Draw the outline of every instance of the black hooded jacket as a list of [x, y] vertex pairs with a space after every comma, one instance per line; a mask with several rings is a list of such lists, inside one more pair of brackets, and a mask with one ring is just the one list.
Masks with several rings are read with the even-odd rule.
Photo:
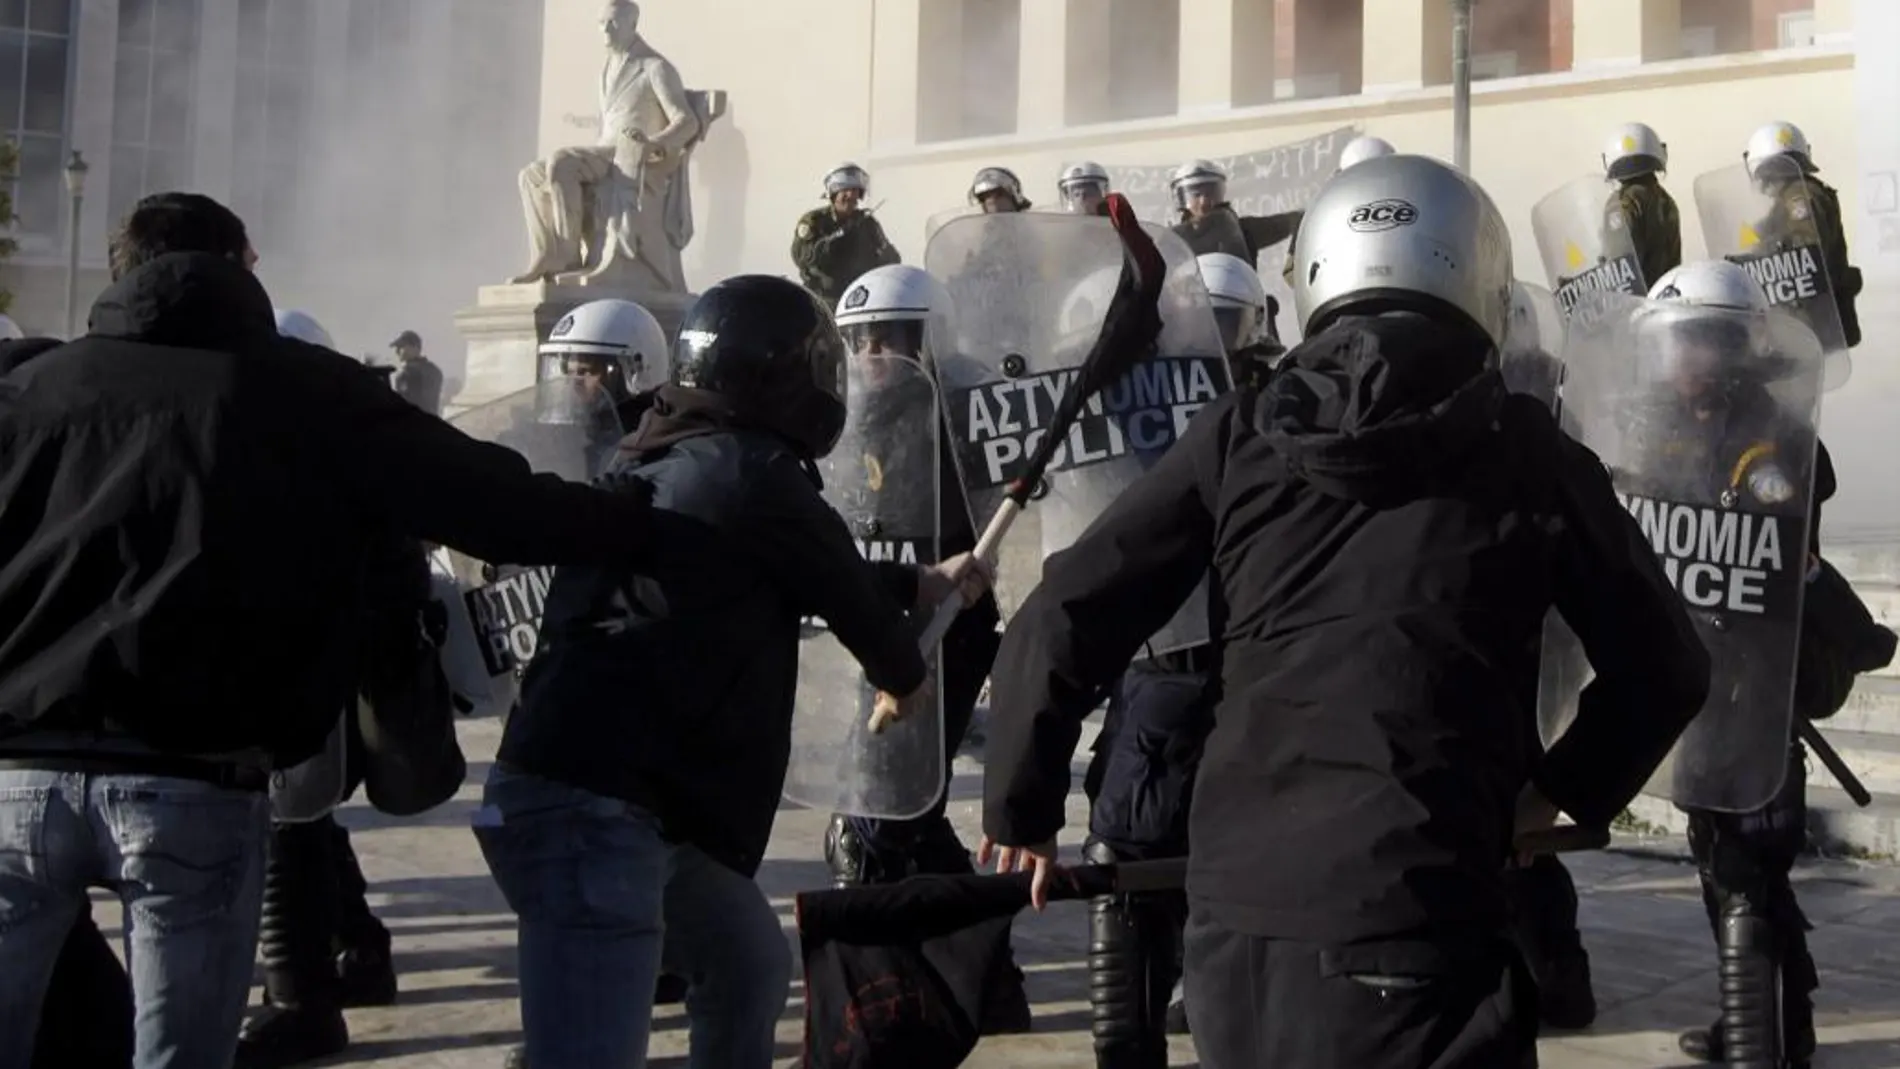
[[700, 524], [654, 511], [646, 501], [531, 474], [526, 462], [506, 449], [476, 442], [393, 394], [380, 377], [346, 356], [279, 336], [270, 299], [254, 275], [229, 259], [178, 253], [151, 262], [114, 283], [92, 309], [88, 336], [17, 363], [0, 381], [0, 660], [0, 755], [10, 738], [39, 729], [125, 734], [167, 754], [202, 755], [261, 748], [283, 766], [318, 749], [360, 679], [361, 624], [373, 547], [392, 530], [498, 562], [530, 564], [647, 558], [710, 538]]
[[[669, 840], [687, 842], [747, 877], [758, 870], [778, 807], [791, 747], [791, 722], [799, 684], [801, 618], [819, 616], [876, 687], [905, 696], [922, 684], [927, 670], [902, 610], [917, 601], [917, 572], [907, 566], [865, 563], [843, 519], [822, 498], [815, 471], [783, 438], [749, 425], [718, 394], [666, 385], [602, 483], [621, 492], [650, 494], [656, 503], [699, 518], [729, 536], [731, 552], [710, 565], [681, 568], [562, 568], [556, 573], [547, 596], [537, 653], [524, 676], [520, 703], [508, 722], [499, 753], [501, 762], [533, 775], [639, 805], [658, 818]], [[834, 696], [854, 703], [850, 665], [840, 663]]]
[[[1062, 824], [1071, 754], [1093, 700], [1211, 569], [1210, 617], [1222, 691], [1192, 805], [1189, 894], [1227, 928], [1251, 934], [1326, 943], [1495, 928], [1502, 920], [1501, 873], [1510, 849], [1516, 798], [1531, 779], [1580, 823], [1606, 825], [1635, 794], [1705, 699], [1709, 664], [1689, 619], [1596, 457], [1561, 434], [1545, 408], [1506, 392], [1497, 373], [1482, 370], [1483, 341], [1417, 316], [1342, 319], [1296, 349], [1264, 390], [1242, 390], [1207, 407], [1176, 446], [1112, 504], [1073, 547], [1046, 562], [1042, 583], [1009, 624], [994, 675], [984, 830], [1004, 845], [1047, 842]], [[1597, 671], [1574, 724], [1537, 767], [1537, 716], [1527, 699], [1547, 610], [1554, 605], [1581, 638]]]

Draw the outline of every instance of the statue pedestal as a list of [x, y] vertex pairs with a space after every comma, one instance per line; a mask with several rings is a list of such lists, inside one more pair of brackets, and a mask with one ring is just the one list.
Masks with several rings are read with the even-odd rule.
[[562, 285], [543, 282], [486, 286], [479, 288], [476, 304], [455, 314], [455, 326], [467, 344], [466, 381], [461, 391], [449, 401], [448, 410], [457, 411], [485, 404], [535, 385], [539, 374], [538, 346], [554, 325], [574, 307], [591, 301], [613, 298], [635, 301], [652, 313], [670, 338], [676, 334], [692, 295], [625, 292], [605, 287]]

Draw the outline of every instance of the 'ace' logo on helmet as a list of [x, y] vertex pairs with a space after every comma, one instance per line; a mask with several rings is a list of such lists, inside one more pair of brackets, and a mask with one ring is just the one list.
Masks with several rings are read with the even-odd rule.
[[1365, 204], [1355, 207], [1349, 219], [1350, 228], [1358, 232], [1380, 232], [1415, 223], [1418, 218], [1418, 210], [1407, 201], [1396, 199], [1386, 199]]
[[868, 288], [861, 286], [857, 286], [848, 292], [843, 302], [843, 307], [848, 310], [854, 310], [863, 306], [868, 302], [869, 297]]

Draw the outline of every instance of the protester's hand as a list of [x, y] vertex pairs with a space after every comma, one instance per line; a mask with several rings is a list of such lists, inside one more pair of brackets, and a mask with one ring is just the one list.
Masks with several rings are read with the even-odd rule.
[[[994, 574], [990, 565], [967, 552], [920, 570], [918, 585], [918, 602], [920, 606], [933, 607], [948, 599], [954, 594], [960, 594], [965, 607], [974, 605], [993, 584]], [[960, 582], [957, 577], [959, 571], [964, 572]]]
[[[1545, 797], [1535, 785], [1527, 783], [1517, 799], [1514, 826], [1514, 839], [1520, 839], [1526, 835], [1550, 830], [1556, 825], [1560, 812], [1557, 806]], [[1521, 854], [1516, 856], [1516, 862], [1521, 866], [1530, 865], [1534, 855]]]
[[1038, 845], [1018, 847], [1000, 846], [986, 834], [979, 844], [977, 856], [979, 866], [988, 865], [994, 856], [995, 872], [999, 875], [1033, 870], [1031, 885], [1031, 906], [1041, 912], [1047, 905], [1049, 884], [1052, 878], [1067, 875], [1057, 861], [1058, 849], [1054, 839]]

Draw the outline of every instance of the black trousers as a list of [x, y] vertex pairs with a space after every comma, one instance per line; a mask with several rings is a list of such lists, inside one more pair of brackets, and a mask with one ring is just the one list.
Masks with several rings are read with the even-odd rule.
[[[1798, 904], [1789, 876], [1806, 842], [1805, 749], [1795, 742], [1789, 750], [1787, 776], [1779, 793], [1763, 809], [1739, 814], [1687, 809], [1689, 843], [1698, 867], [1706, 913], [1716, 934], [1718, 954], [1725, 960], [1760, 955], [1779, 973], [1782, 1008], [1780, 1025], [1786, 1050], [1791, 1057], [1808, 1057], [1814, 1049], [1812, 993], [1818, 986], [1818, 974], [1805, 937], [1810, 925]], [[1751, 918], [1765, 921], [1766, 946], [1724, 944], [1724, 918]]]
[[1248, 935], [1224, 929], [1198, 904], [1192, 907], [1186, 933], [1186, 977], [1189, 1017], [1202, 1069], [1523, 1069], [1536, 1065], [1537, 1010], [1535, 986], [1517, 950], [1503, 934], [1455, 943], [1387, 942], [1334, 947]]

